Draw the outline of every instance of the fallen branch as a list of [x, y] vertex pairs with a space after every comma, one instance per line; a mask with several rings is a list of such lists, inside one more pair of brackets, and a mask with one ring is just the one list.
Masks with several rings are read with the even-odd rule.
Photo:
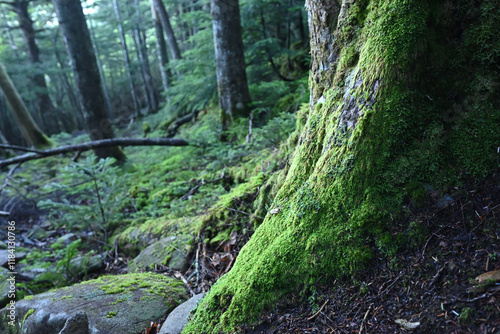
[[190, 144], [187, 141], [182, 139], [166, 138], [116, 138], [112, 139], [105, 139], [79, 144], [63, 146], [35, 153], [31, 153], [0, 161], [0, 168], [9, 165], [37, 159], [39, 159], [64, 153], [74, 152], [76, 151], [81, 152], [99, 148], [117, 146], [186, 146]]
[[200, 111], [196, 110], [195, 111], [180, 118], [168, 126], [166, 138], [172, 138], [176, 133], [179, 127], [189, 122], [194, 119], [198, 116], [199, 112]]

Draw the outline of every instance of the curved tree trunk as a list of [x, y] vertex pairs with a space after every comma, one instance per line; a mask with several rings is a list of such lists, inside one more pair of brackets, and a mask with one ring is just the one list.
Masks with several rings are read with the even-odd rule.
[[245, 63], [243, 51], [242, 33], [238, 0], [211, 0], [211, 8], [213, 27], [218, 89], [219, 103], [221, 110], [221, 114], [222, 132], [226, 131], [231, 124], [234, 118], [249, 116], [249, 109], [250, 97], [245, 68]]
[[31, 116], [4, 68], [2, 64], [0, 64], [0, 88], [3, 92], [6, 99], [13, 113], [16, 122], [20, 128], [23, 135], [29, 144], [39, 148], [41, 148], [54, 145], [49, 138], [41, 131]]
[[330, 0], [308, 0], [311, 41], [312, 68], [310, 73], [311, 103], [306, 123], [299, 139], [285, 180], [273, 202], [283, 209], [269, 214], [240, 253], [231, 271], [219, 279], [198, 307], [193, 321], [184, 329], [184, 333], [206, 333], [229, 332], [241, 323], [255, 320], [264, 307], [271, 307], [288, 293], [303, 290], [321, 280], [331, 282], [338, 277], [348, 277], [356, 271], [369, 265], [374, 256], [393, 256], [409, 241], [412, 224], [405, 217], [405, 208], [425, 191], [425, 183], [437, 188], [474, 178], [479, 181], [500, 170], [498, 147], [500, 140], [500, 70], [500, 36], [492, 31], [500, 18], [499, 1], [487, 0], [472, 3], [466, 0], [437, 2], [414, 0], [343, 1], [341, 6]]
[[[64, 37], [66, 47], [71, 61], [78, 93], [84, 113], [87, 131], [91, 140], [114, 138], [114, 134], [111, 122], [107, 116], [106, 102], [103, 93], [97, 64], [88, 28], [86, 23], [81, 4], [79, 0], [53, 0], [60, 27]], [[110, 147], [106, 148], [98, 148], [94, 149], [95, 154], [100, 158], [113, 157], [119, 161], [125, 161], [125, 156], [119, 147]]]

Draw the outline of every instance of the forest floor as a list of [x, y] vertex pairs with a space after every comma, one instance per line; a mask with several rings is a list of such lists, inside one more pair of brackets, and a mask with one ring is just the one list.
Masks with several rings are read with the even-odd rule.
[[496, 272], [496, 280], [482, 280], [480, 285], [475, 279], [478, 275], [500, 269], [499, 234], [500, 205], [492, 199], [498, 199], [499, 191], [498, 182], [492, 182], [490, 186], [486, 185], [479, 189], [465, 189], [460, 197], [455, 197], [453, 202], [444, 207], [434, 207], [430, 210], [417, 214], [411, 218], [428, 225], [428, 230], [432, 231], [424, 245], [410, 251], [406, 251], [388, 260], [376, 259], [370, 270], [357, 275], [347, 282], [338, 281], [318, 286], [308, 298], [302, 298], [302, 302], [293, 302], [296, 296], [292, 295], [273, 310], [261, 315], [260, 324], [244, 328], [245, 333], [403, 333], [409, 331], [416, 333], [500, 333], [500, 282], [500, 271]]
[[[326, 272], [321, 282], [299, 295], [290, 294], [271, 310], [262, 314], [258, 322], [238, 329], [247, 333], [400, 333], [408, 331], [404, 327], [415, 327], [414, 333], [500, 333], [500, 279], [478, 283], [474, 279], [479, 275], [500, 269], [500, 176], [478, 185], [466, 184], [445, 194], [428, 189], [427, 199], [418, 205], [408, 204], [406, 220], [394, 226], [393, 235], [402, 234], [410, 222], [417, 224], [423, 233], [416, 236], [413, 244], [398, 250], [397, 256], [377, 255], [367, 270], [339, 280], [329, 280]], [[214, 179], [226, 170], [234, 175], [260, 160], [260, 149], [276, 146], [292, 129], [293, 119], [280, 118], [255, 134], [256, 147], [248, 153], [245, 148], [209, 145], [205, 148], [172, 149], [170, 156], [182, 155], [182, 159], [172, 164], [168, 173], [172, 179], [166, 186], [162, 183], [158, 188], [176, 185], [187, 187], [174, 196], [169, 204], [181, 203], [164, 212], [172, 211], [176, 208], [179, 215], [185, 215], [189, 208], [211, 206], [216, 200], [218, 191], [222, 194], [228, 192], [219, 185], [208, 183], [189, 201], [183, 201], [184, 194], [191, 189], [193, 175]], [[159, 264], [153, 271], [178, 278], [196, 277], [196, 283], [190, 282], [190, 288], [195, 293], [206, 292], [220, 276], [230, 270], [239, 252], [251, 235], [251, 227], [245, 232], [236, 229], [222, 242], [208, 243], [198, 240], [190, 259], [192, 266], [185, 272], [179, 273]], [[105, 274], [121, 274], [127, 272], [127, 262], [131, 259], [114, 248], [108, 252], [106, 269], [87, 275], [86, 280]], [[252, 226], [246, 222], [252, 214], [252, 208], [256, 195], [234, 199], [230, 219]], [[39, 216], [34, 204], [18, 208], [17, 221], [26, 221], [26, 235], [35, 225], [43, 223], [30, 218]], [[193, 139], [215, 137], [205, 129], [213, 128], [199, 121], [184, 133], [200, 127]], [[155, 178], [149, 168], [156, 168], [157, 160], [151, 159], [151, 167], [141, 164], [135, 178]], [[55, 265], [59, 259], [48, 245], [35, 247], [52, 255], [49, 259]], [[46, 237], [49, 241], [67, 233], [65, 226], [54, 227], [53, 237]], [[128, 150], [128, 154], [138, 160], [145, 154], [142, 148]], [[163, 148], [151, 148], [146, 155], [156, 154], [165, 160]], [[38, 170], [51, 170], [45, 165], [51, 163], [39, 161]], [[241, 182], [246, 181], [254, 172], [248, 172]], [[193, 171], [183, 170], [182, 165], [188, 165]], [[268, 174], [280, 168], [270, 166]], [[144, 332], [155, 334], [153, 327]], [[54, 287], [55, 282], [48, 282], [48, 288]], [[277, 134], [278, 138], [268, 138], [270, 134]], [[27, 249], [34, 247], [20, 242]], [[282, 133], [277, 129], [290, 128]], [[163, 175], [164, 170], [153, 172]], [[240, 208], [250, 208], [243, 213]]]

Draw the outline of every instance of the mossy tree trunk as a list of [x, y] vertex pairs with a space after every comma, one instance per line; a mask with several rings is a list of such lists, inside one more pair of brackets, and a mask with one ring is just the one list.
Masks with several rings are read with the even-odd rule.
[[[274, 201], [283, 211], [273, 215], [269, 214], [242, 250], [232, 270], [217, 282], [196, 312], [194, 319], [185, 329], [186, 333], [232, 332], [241, 322], [252, 321], [266, 307], [271, 307], [289, 292], [300, 290], [305, 291], [321, 278], [326, 280], [349, 275], [366, 266], [374, 256], [393, 256], [404, 246], [415, 224], [405, 225], [405, 205], [425, 194], [424, 183], [439, 189], [457, 186], [467, 177], [479, 180], [500, 170], [500, 139], [500, 38], [495, 28], [500, 16], [500, 5], [495, 0], [471, 1], [372, 0], [350, 1], [308, 0], [312, 63], [310, 76], [311, 102], [309, 114], [291, 161], [286, 179]], [[397, 223], [404, 231], [395, 235], [391, 228]]]
[[[91, 140], [96, 140], [114, 138], [114, 133], [111, 122], [108, 118], [105, 98], [102, 90], [100, 77], [96, 59], [89, 32], [81, 4], [79, 0], [53, 0], [54, 5], [67, 50], [72, 66], [79, 98], [82, 106], [86, 124], [86, 129]], [[94, 151], [98, 158], [114, 157], [118, 161], [125, 161], [125, 156], [119, 147], [109, 147], [105, 148], [96, 148]]]
[[211, 0], [211, 9], [213, 28], [215, 53], [219, 104], [221, 111], [222, 132], [227, 130], [235, 118], [249, 116], [249, 111], [250, 97], [246, 74], [240, 17], [239, 5], [238, 0]]
[[25, 138], [29, 145], [33, 145], [37, 148], [53, 147], [53, 142], [41, 131], [29, 113], [18, 92], [4, 68], [2, 64], [0, 64], [0, 87], [13, 113], [15, 121], [18, 125], [24, 138]]

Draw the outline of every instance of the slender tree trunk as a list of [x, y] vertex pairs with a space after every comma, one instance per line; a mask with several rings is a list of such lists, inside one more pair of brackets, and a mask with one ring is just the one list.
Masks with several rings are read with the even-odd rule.
[[31, 116], [4, 68], [2, 64], [0, 64], [0, 86], [7, 101], [11, 108], [16, 122], [20, 128], [22, 133], [28, 144], [40, 148], [54, 145], [49, 138], [41, 131]]
[[150, 111], [155, 112], [158, 110], [158, 99], [155, 87], [154, 87], [151, 73], [146, 43], [146, 37], [144, 29], [142, 25], [142, 13], [141, 13], [138, 0], [135, 0], [134, 4], [135, 4], [136, 15], [138, 20], [137, 21], [136, 35], [138, 42], [139, 46], [140, 58], [141, 67], [144, 74], [145, 81], [145, 85], [148, 96], [148, 100], [150, 104]]
[[107, 83], [101, 60], [101, 56], [98, 43], [97, 43], [94, 29], [93, 22], [92, 20], [89, 20], [90, 25], [90, 29], [91, 36], [96, 53], [96, 58], [99, 71], [103, 87], [103, 90], [106, 101], [107, 106], [109, 115], [107, 116], [111, 119], [115, 118], [114, 117], [114, 112], [111, 103], [108, 86]]
[[[147, 90], [146, 79], [144, 71], [142, 71], [142, 65], [139, 72], [140, 77], [142, 81], [141, 89], [144, 97], [145, 102], [146, 100], [147, 109], [150, 109], [151, 107], [150, 95], [149, 95]], [[139, 64], [141, 64], [141, 59], [140, 48], [138, 38], [138, 34], [137, 29], [134, 28], [131, 33], [132, 41], [133, 39], [135, 55]], [[142, 101], [142, 99], [139, 100]], [[142, 108], [142, 103], [141, 106]]]
[[113, 0], [113, 6], [117, 21], [122, 49], [123, 56], [125, 63], [127, 76], [129, 83], [129, 87], [132, 99], [135, 114], [138, 118], [141, 116], [139, 100], [138, 100], [134, 85], [132, 69], [128, 48], [126, 41], [124, 30], [122, 23], [121, 13], [118, 4], [118, 0]]
[[35, 37], [35, 32], [31, 18], [28, 11], [28, 8], [30, 1], [26, 0], [15, 0], [12, 4], [19, 20], [20, 26], [26, 46], [29, 59], [31, 63], [37, 66], [36, 72], [32, 77], [33, 83], [39, 89], [36, 93], [37, 99], [37, 109], [43, 120], [45, 130], [50, 134], [60, 132], [60, 131], [57, 121], [58, 116], [57, 111], [49, 95], [47, 85], [44, 74], [40, 72], [41, 70], [41, 65], [40, 52]]
[[155, 8], [153, 0], [151, 0], [151, 9], [152, 15], [155, 31], [156, 40], [157, 54], [162, 81], [164, 91], [167, 92], [170, 84], [171, 76], [170, 69], [168, 69], [168, 58], [167, 47], [163, 32], [163, 29], [156, 9]]
[[232, 123], [234, 118], [249, 116], [249, 109], [250, 97], [246, 75], [239, 7], [238, 0], [211, 0], [211, 8], [213, 27], [218, 89], [219, 103], [221, 110], [221, 120], [223, 133], [225, 132]]
[[[59, 32], [57, 32], [53, 39], [53, 49], [58, 63], [61, 70], [60, 74], [67, 97], [72, 108], [70, 113], [71, 117], [75, 119], [77, 124], [76, 127], [81, 130], [84, 126], [84, 121], [83, 108], [80, 103], [79, 99], [75, 96], [74, 89], [74, 85], [71, 84], [67, 72], [67, 67], [65, 61], [63, 60], [58, 48], [58, 38]], [[60, 111], [68, 117], [70, 116], [67, 110]]]
[[182, 59], [181, 54], [175, 35], [171, 26], [168, 14], [162, 0], [152, 0], [159, 16], [161, 23], [167, 39], [167, 43], [171, 54], [171, 58], [175, 60]]
[[[98, 68], [89, 32], [81, 4], [79, 0], [53, 0], [60, 27], [64, 37], [65, 43], [72, 65], [79, 97], [84, 112], [87, 131], [91, 140], [114, 138], [114, 134], [111, 121], [107, 117], [107, 110], [104, 95], [102, 90]], [[100, 158], [113, 157], [119, 161], [125, 161], [125, 156], [119, 147], [110, 147], [106, 148], [98, 148], [94, 149], [95, 154]]]

